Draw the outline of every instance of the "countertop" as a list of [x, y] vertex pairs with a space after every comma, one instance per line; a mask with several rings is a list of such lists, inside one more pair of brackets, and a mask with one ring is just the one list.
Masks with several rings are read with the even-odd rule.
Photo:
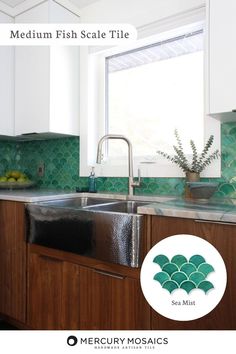
[[16, 201], [29, 203], [32, 202], [37, 202], [49, 200], [53, 200], [65, 198], [70, 198], [84, 196], [84, 197], [95, 196], [99, 198], [107, 198], [112, 199], [127, 200], [129, 199], [142, 201], [157, 202], [162, 202], [167, 201], [174, 198], [167, 196], [152, 196], [148, 195], [144, 196], [134, 196], [130, 197], [126, 194], [120, 194], [108, 192], [90, 193], [78, 193], [74, 191], [70, 191], [41, 189], [30, 188], [32, 189], [3, 190], [0, 190], [0, 200]]
[[146, 215], [157, 215], [175, 217], [197, 219], [203, 220], [227, 222], [236, 223], [236, 199], [212, 199], [207, 202], [206, 201], [188, 200], [171, 196], [153, 196], [147, 195], [130, 197], [125, 194], [119, 194], [108, 192], [103, 192], [94, 194], [90, 193], [77, 193], [73, 191], [33, 189], [26, 189], [24, 190], [0, 190], [0, 200], [16, 201], [28, 203], [67, 198], [96, 196], [98, 198], [107, 198], [112, 199], [146, 201], [148, 204], [138, 207], [138, 213]]
[[236, 199], [213, 199], [208, 201], [186, 200], [180, 198], [178, 199], [173, 199], [168, 201], [157, 203], [153, 203], [138, 207], [138, 212], [141, 214], [154, 215], [175, 217], [196, 219], [214, 221], [227, 222], [236, 223]]
[[73, 196], [78, 196], [78, 193], [70, 191], [54, 190], [49, 190], [29, 189], [19, 189], [15, 190], [0, 190], [0, 200], [16, 201], [25, 202], [33, 202], [49, 200], [57, 199], [75, 197]]

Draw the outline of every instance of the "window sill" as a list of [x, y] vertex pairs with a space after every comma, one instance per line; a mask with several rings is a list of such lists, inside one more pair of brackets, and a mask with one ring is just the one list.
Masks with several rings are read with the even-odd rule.
[[[134, 177], [138, 177], [138, 169], [140, 169], [141, 177], [150, 178], [182, 178], [186, 176], [179, 168], [174, 165], [170, 164], [144, 163], [146, 164], [134, 164]], [[103, 163], [101, 164], [95, 164], [95, 172], [97, 177], [128, 177], [128, 165], [115, 165]], [[220, 159], [213, 163], [206, 169], [200, 174], [202, 178], [221, 178], [221, 163]], [[84, 169], [81, 165], [80, 172], [80, 176], [84, 177], [88, 176], [91, 170], [91, 166], [87, 166]]]

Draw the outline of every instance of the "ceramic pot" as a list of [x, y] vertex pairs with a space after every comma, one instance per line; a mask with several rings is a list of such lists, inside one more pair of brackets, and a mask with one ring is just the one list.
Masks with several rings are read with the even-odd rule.
[[[187, 173], [186, 171], [186, 181], [191, 182], [198, 182], [200, 179], [200, 174], [196, 172], [192, 172], [188, 171]], [[192, 199], [192, 196], [189, 188], [185, 183], [184, 197], [187, 199]]]
[[196, 172], [188, 172], [190, 171], [186, 172], [186, 181], [191, 182], [196, 182], [200, 181], [200, 174]]

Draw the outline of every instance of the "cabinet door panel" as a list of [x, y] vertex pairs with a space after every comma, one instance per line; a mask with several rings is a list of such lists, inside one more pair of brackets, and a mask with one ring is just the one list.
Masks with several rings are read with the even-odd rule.
[[63, 285], [62, 308], [62, 328], [69, 330], [76, 330], [80, 329], [80, 303], [79, 299], [80, 293], [80, 266], [72, 263], [64, 262], [63, 265]]
[[35, 329], [49, 329], [53, 330], [60, 329], [66, 330], [79, 329], [79, 266], [71, 263], [64, 262], [53, 257], [29, 253], [29, 270], [28, 293], [28, 325]]
[[143, 297], [138, 280], [106, 273], [91, 269], [81, 267], [80, 280], [80, 317], [81, 321], [80, 326], [81, 329], [104, 329], [108, 330], [129, 329], [144, 329], [148, 328], [149, 314], [149, 309]]
[[236, 36], [236, 27], [235, 20], [236, 4], [235, 0], [209, 0], [209, 71], [210, 105], [210, 113], [230, 112], [234, 109], [236, 109], [236, 100], [235, 96], [236, 82], [236, 71], [235, 69], [236, 53], [235, 47], [231, 44], [235, 42]]
[[236, 329], [236, 309], [235, 305], [236, 291], [236, 259], [235, 255], [236, 245], [236, 226], [231, 224], [204, 222], [199, 221], [195, 223], [198, 234], [212, 244], [219, 252], [224, 260], [227, 272], [227, 284], [225, 292], [223, 297], [221, 301], [216, 308], [212, 312], [209, 317], [213, 320], [208, 324], [214, 329]]
[[36, 254], [30, 254], [29, 261], [29, 292], [28, 296], [29, 300], [28, 307], [28, 325], [35, 329], [61, 329], [62, 309], [62, 298], [63, 262], [59, 260], [43, 256], [39, 256]]
[[0, 201], [0, 312], [3, 314], [21, 322], [25, 322], [26, 314], [26, 251], [24, 217], [24, 204], [15, 202]]
[[[54, 133], [79, 135], [79, 123], [78, 119], [79, 107], [78, 101], [79, 79], [79, 48], [68, 46], [16, 46], [15, 52], [15, 135], [30, 133]], [[16, 16], [15, 21], [19, 23], [79, 23], [79, 17], [55, 2], [52, 3], [47, 1], [25, 11]]]

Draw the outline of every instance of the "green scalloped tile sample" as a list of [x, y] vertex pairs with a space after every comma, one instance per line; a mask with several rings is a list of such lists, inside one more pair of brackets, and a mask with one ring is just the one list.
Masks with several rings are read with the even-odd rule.
[[170, 280], [169, 274], [168, 274], [165, 272], [158, 272], [160, 273], [156, 273], [153, 279], [159, 282], [161, 285], [168, 280]]
[[187, 281], [182, 282], [180, 286], [181, 289], [185, 290], [188, 294], [194, 289], [196, 289], [196, 285], [191, 281], [189, 280], [185, 280]]
[[178, 271], [180, 272], [176, 272], [172, 274], [171, 279], [172, 280], [176, 282], [180, 287], [180, 284], [184, 281], [188, 279], [188, 278], [185, 273]]
[[210, 290], [214, 288], [213, 284], [209, 281], [205, 280], [203, 281], [198, 285], [198, 289], [200, 289], [204, 291], [206, 293]]
[[195, 272], [191, 274], [189, 278], [190, 280], [194, 282], [197, 287], [198, 285], [198, 284], [204, 280], [205, 280], [206, 276], [206, 275], [200, 272]]
[[163, 271], [167, 273], [171, 276], [174, 272], [178, 271], [178, 267], [174, 264], [170, 263], [166, 264], [165, 264], [162, 269]]
[[167, 280], [169, 281], [164, 282], [162, 286], [162, 287], [170, 292], [170, 294], [175, 290], [179, 288], [177, 283], [171, 280]]
[[158, 264], [162, 268], [162, 272], [156, 273], [153, 279], [158, 281], [162, 286], [165, 289], [172, 293], [175, 289], [180, 288], [184, 290], [189, 294], [193, 289], [198, 289], [202, 290], [206, 293], [211, 289], [215, 287], [211, 282], [206, 280], [207, 275], [215, 270], [214, 269], [213, 266], [205, 262], [205, 258], [203, 256], [196, 254], [191, 256], [189, 260], [184, 256], [179, 254], [172, 257], [170, 263], [168, 257], [162, 254], [160, 254], [154, 258], [153, 262]]
[[195, 272], [197, 270], [194, 264], [190, 263], [186, 263], [184, 264], [183, 264], [181, 268], [179, 269], [183, 272], [189, 277], [191, 273]]
[[164, 265], [169, 263], [169, 260], [167, 256], [163, 255], [157, 255], [153, 260], [153, 262], [158, 264], [162, 269]]
[[200, 255], [193, 255], [189, 260], [189, 262], [194, 264], [196, 268], [198, 268], [200, 264], [204, 263], [205, 261], [205, 259]]
[[183, 264], [187, 262], [187, 260], [185, 256], [181, 255], [174, 255], [176, 256], [172, 257], [171, 262], [172, 263], [176, 264], [179, 269]]
[[201, 264], [198, 269], [198, 271], [204, 274], [206, 275], [204, 276], [206, 276], [212, 272], [214, 272], [214, 270], [213, 266], [207, 263], [203, 263], [205, 264]]

